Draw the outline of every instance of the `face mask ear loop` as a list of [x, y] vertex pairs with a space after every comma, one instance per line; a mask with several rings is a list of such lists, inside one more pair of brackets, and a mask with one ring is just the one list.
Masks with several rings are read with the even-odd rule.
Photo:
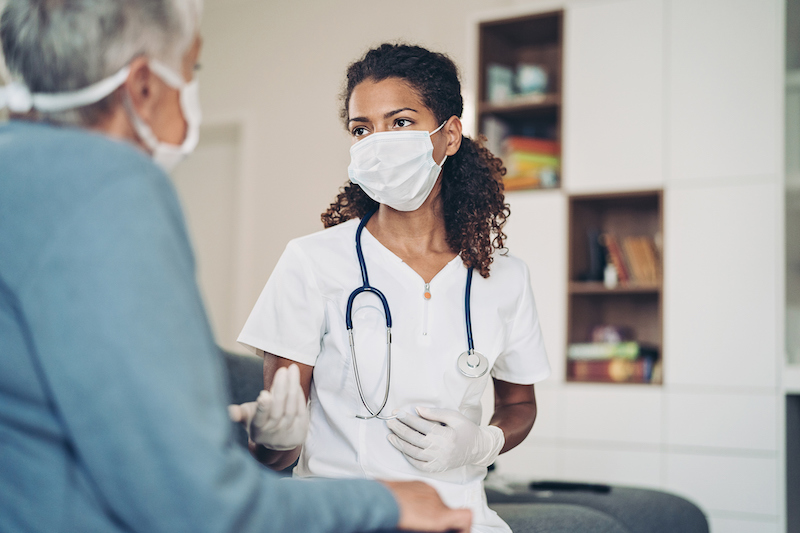
[[123, 96], [123, 105], [130, 119], [135, 132], [140, 139], [151, 152], [154, 152], [157, 147], [159, 142], [152, 130], [139, 116], [135, 109], [129, 93], [126, 87]]
[[[447, 120], [445, 120], [439, 127], [432, 131], [429, 135], [431, 136], [441, 130], [447, 122]], [[441, 169], [447, 159], [446, 153], [441, 163], [436, 165]], [[434, 162], [435, 164], [435, 159]]]
[[431, 132], [428, 134], [431, 136], [440, 131], [447, 122], [447, 120], [445, 120], [441, 125]]

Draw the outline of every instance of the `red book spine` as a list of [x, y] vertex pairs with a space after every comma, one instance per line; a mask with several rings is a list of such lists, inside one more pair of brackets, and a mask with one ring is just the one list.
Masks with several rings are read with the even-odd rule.
[[650, 378], [648, 367], [651, 363], [644, 358], [633, 360], [614, 358], [607, 360], [569, 360], [567, 366], [568, 378], [573, 381], [624, 383], [648, 383]]
[[528, 137], [510, 136], [505, 139], [504, 146], [506, 152], [520, 151], [546, 155], [560, 156], [560, 146], [557, 142], [544, 139], [540, 139]]
[[604, 234], [603, 238], [608, 254], [610, 262], [613, 264], [617, 271], [619, 281], [623, 283], [629, 281], [631, 278], [630, 273], [626, 265], [622, 251], [614, 235], [608, 234]]

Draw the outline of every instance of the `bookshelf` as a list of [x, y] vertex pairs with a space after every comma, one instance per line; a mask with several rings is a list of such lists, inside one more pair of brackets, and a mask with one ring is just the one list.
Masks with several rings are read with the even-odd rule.
[[477, 113], [479, 132], [487, 137], [487, 147], [502, 159], [508, 171], [505, 180], [505, 190], [556, 188], [560, 187], [562, 72], [562, 51], [563, 11], [544, 13], [483, 22], [479, 24], [478, 95]]
[[[572, 195], [568, 199], [568, 254], [567, 351], [567, 381], [661, 384], [663, 263], [663, 194], [661, 190]], [[574, 359], [580, 348], [586, 349], [589, 343], [599, 349], [598, 343], [613, 346], [621, 341], [637, 343], [639, 356], [630, 356], [624, 363], [600, 354], [591, 360]], [[607, 272], [607, 264], [614, 264], [611, 240], [616, 242], [618, 258], [626, 272]]]

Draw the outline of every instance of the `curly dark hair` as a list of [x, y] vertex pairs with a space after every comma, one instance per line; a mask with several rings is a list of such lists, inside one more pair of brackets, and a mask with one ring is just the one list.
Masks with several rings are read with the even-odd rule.
[[[498, 249], [505, 253], [503, 226], [511, 212], [504, 200], [502, 176], [506, 173], [503, 163], [479, 142], [463, 136], [459, 151], [449, 158], [443, 168], [441, 195], [447, 242], [453, 251], [459, 252], [466, 267], [473, 267], [484, 277], [488, 277], [494, 249]], [[346, 86], [341, 96], [342, 102], [341, 119], [347, 124], [350, 98], [356, 86], [366, 80], [377, 82], [390, 78], [397, 78], [405, 82], [418, 93], [422, 101], [433, 113], [439, 125], [454, 115], [460, 118], [464, 109], [457, 67], [447, 56], [427, 50], [421, 47], [402, 44], [383, 44], [366, 53], [362, 59], [351, 64], [347, 71]], [[321, 216], [323, 224], [327, 228], [353, 218], [362, 218], [380, 205], [365, 194], [360, 187], [349, 181], [341, 189], [336, 199]]]

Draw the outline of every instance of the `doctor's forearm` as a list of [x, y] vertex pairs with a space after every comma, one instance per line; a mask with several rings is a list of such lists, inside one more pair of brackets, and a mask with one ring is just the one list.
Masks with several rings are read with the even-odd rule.
[[532, 429], [537, 413], [534, 385], [522, 385], [494, 379], [495, 412], [490, 421], [490, 425], [495, 425], [503, 431], [505, 439], [504, 446], [499, 453], [503, 453], [515, 447], [525, 439]]
[[522, 442], [527, 436], [532, 428], [536, 415], [536, 407], [535, 403], [524, 402], [526, 403], [507, 405], [497, 408], [489, 424], [499, 427], [503, 431], [505, 442], [500, 452], [502, 454], [512, 449]]

